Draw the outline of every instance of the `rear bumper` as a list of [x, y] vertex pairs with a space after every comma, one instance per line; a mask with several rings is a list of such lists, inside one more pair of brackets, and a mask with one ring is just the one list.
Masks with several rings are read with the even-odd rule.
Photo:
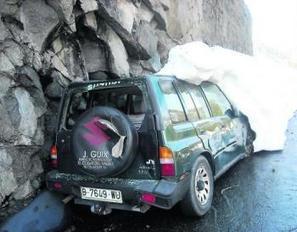
[[[54, 170], [46, 174], [46, 181], [48, 189], [61, 192], [67, 194], [71, 194], [75, 197], [78, 204], [85, 204], [89, 205], [97, 203], [107, 204], [112, 208], [121, 208], [118, 204], [85, 200], [81, 200], [80, 186], [89, 187], [118, 190], [122, 191], [124, 209], [129, 209], [125, 206], [135, 207], [133, 206], [141, 207], [146, 205], [150, 205], [165, 209], [170, 209], [178, 202], [182, 200], [188, 189], [189, 183], [189, 175], [185, 176], [180, 182], [173, 182], [162, 179], [163, 180], [144, 180], [130, 179], [108, 178], [100, 178], [96, 179], [92, 177], [72, 174], [59, 173], [58, 171]], [[150, 193], [156, 196], [156, 203], [150, 204], [141, 201], [140, 197], [142, 193]]]

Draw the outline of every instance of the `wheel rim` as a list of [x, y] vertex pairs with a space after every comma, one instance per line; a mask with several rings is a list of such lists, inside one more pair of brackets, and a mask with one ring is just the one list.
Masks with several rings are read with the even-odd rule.
[[198, 168], [198, 169], [195, 176], [195, 190], [196, 196], [201, 205], [205, 205], [208, 201], [210, 193], [210, 186], [209, 175], [207, 172], [205, 167], [203, 166], [202, 166]]

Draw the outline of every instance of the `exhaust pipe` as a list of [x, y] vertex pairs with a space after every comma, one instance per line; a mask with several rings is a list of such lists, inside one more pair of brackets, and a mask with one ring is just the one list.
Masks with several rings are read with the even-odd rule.
[[92, 213], [100, 215], [107, 215], [111, 213], [112, 211], [112, 209], [105, 206], [99, 205], [100, 204], [95, 204], [91, 206], [90, 209]]

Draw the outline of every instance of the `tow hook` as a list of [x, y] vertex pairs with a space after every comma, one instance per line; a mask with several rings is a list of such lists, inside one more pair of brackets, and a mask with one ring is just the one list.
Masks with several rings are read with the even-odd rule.
[[100, 215], [106, 215], [111, 213], [112, 211], [112, 209], [105, 206], [99, 205], [100, 204], [96, 204], [92, 205], [90, 209], [92, 213]]

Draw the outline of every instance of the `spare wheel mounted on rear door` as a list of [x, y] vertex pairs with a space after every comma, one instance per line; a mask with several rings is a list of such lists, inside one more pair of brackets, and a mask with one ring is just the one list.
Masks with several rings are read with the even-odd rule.
[[103, 106], [105, 107], [95, 107], [91, 108], [82, 114], [77, 121], [72, 131], [71, 138], [71, 149], [74, 156], [76, 165], [79, 170], [87, 174], [99, 177], [116, 175], [124, 171], [129, 167], [133, 160], [138, 146], [138, 137], [136, 129], [126, 115], [114, 108]]

